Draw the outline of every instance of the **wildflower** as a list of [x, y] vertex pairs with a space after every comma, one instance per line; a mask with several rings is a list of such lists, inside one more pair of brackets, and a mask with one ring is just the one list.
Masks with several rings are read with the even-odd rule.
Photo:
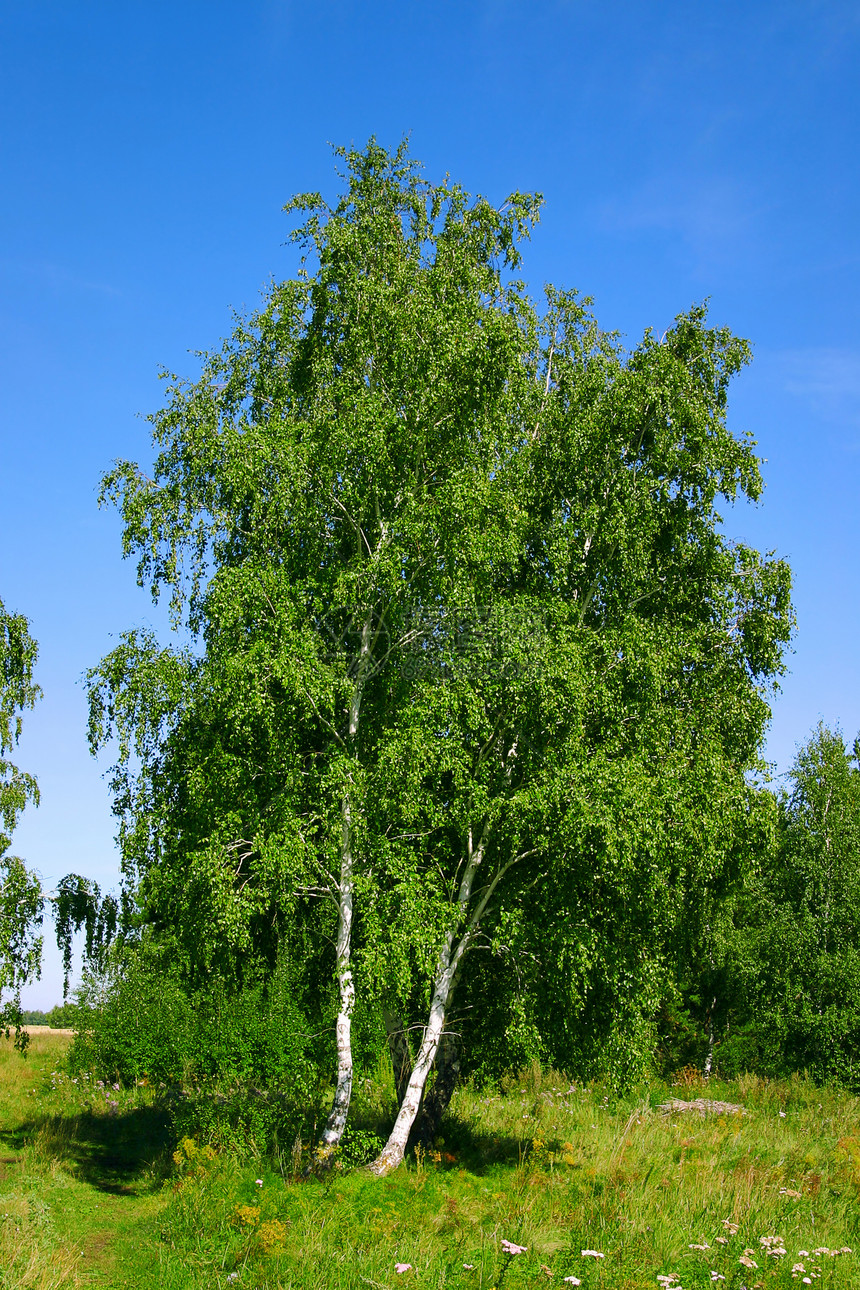
[[781, 1118], [786, 1118], [786, 1113], [783, 1111], [779, 1111], [778, 1113]]
[[792, 1273], [805, 1273], [806, 1270], [804, 1265], [801, 1263], [797, 1263], [792, 1266]]
[[750, 1269], [757, 1269], [758, 1267], [757, 1263], [748, 1256], [746, 1255], [740, 1256], [738, 1261], [744, 1266]]
[[564, 1282], [572, 1285], [577, 1286], [581, 1285], [581, 1280], [572, 1275], [564, 1278], [563, 1279]]
[[809, 1252], [805, 1250], [798, 1250], [798, 1258], [809, 1258]]
[[395, 1272], [398, 1274], [402, 1274], [412, 1269], [412, 1265], [407, 1263], [395, 1263]]
[[501, 1245], [504, 1252], [511, 1256], [514, 1256], [526, 1252], [528, 1247], [521, 1246], [509, 1241], [502, 1239]]
[[711, 1248], [707, 1243], [700, 1244], [696, 1244], [690, 1243], [687, 1247], [694, 1250], [705, 1251], [709, 1250]]
[[841, 1247], [840, 1253], [845, 1254], [849, 1254], [853, 1252], [851, 1247]]
[[676, 1274], [659, 1274], [656, 1279], [663, 1285], [664, 1290], [670, 1290], [670, 1287], [679, 1280], [678, 1275]]
[[780, 1195], [784, 1195], [796, 1199], [800, 1199], [802, 1196], [801, 1192], [787, 1188], [780, 1188], [779, 1193]]
[[258, 1179], [256, 1180], [255, 1181], [255, 1185], [259, 1187], [263, 1187], [263, 1181], [262, 1179]]
[[736, 1223], [728, 1219], [723, 1219], [723, 1227], [728, 1231], [730, 1236], [736, 1235], [739, 1229], [739, 1225]]
[[802, 1279], [803, 1284], [811, 1285], [812, 1281], [811, 1277], [805, 1275]]
[[723, 1245], [727, 1245], [729, 1243], [728, 1238], [721, 1236], [717, 1236], [715, 1239], [716, 1243]]
[[112, 1087], [114, 1091], [119, 1091], [120, 1089], [120, 1084], [115, 1082], [112, 1086]]
[[229, 1282], [234, 1282], [238, 1280], [239, 1276], [238, 1272], [235, 1271], [227, 1275], [226, 1280]]
[[584, 1250], [581, 1250], [581, 1256], [584, 1257], [604, 1258], [605, 1257], [603, 1253], [588, 1249]]
[[717, 1271], [711, 1270], [710, 1276], [712, 1282], [725, 1281], [725, 1277]]
[[466, 1270], [474, 1270], [475, 1265], [474, 1265], [470, 1263], [464, 1263], [462, 1267]]

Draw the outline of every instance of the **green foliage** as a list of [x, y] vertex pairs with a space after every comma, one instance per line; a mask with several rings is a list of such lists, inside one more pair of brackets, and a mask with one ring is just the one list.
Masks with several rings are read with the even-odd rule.
[[349, 1124], [346, 1129], [337, 1150], [336, 1159], [345, 1169], [357, 1168], [367, 1164], [377, 1156], [384, 1145], [384, 1139], [371, 1130], [359, 1128]]
[[252, 1087], [227, 1085], [224, 1089], [193, 1089], [174, 1100], [170, 1110], [170, 1135], [177, 1140], [192, 1138], [218, 1149], [233, 1152], [241, 1156], [289, 1151], [296, 1139], [308, 1135], [311, 1129], [313, 1104], [299, 1097], [270, 1095]]
[[47, 1026], [57, 1029], [73, 1028], [76, 1023], [76, 1006], [72, 1003], [66, 1003], [61, 1005], [56, 1005], [49, 1011], [29, 1009], [22, 1009], [20, 1022], [24, 1025], [32, 1025]]
[[110, 893], [102, 897], [98, 884], [78, 875], [67, 875], [58, 882], [56, 892], [52, 899], [57, 943], [63, 954], [64, 974], [64, 999], [67, 994], [72, 962], [72, 936], [83, 928], [85, 932], [85, 961], [97, 971], [104, 966], [109, 947], [117, 931], [119, 910], [116, 900]]
[[21, 1022], [25, 1025], [49, 1025], [48, 1014], [41, 1010], [34, 1010], [22, 1009], [21, 1014]]
[[789, 777], [790, 786], [780, 799], [776, 846], [763, 857], [761, 874], [740, 907], [733, 966], [743, 1006], [736, 1010], [748, 1045], [755, 1048], [755, 1069], [777, 1075], [805, 1069], [818, 1081], [839, 1080], [854, 1089], [860, 1088], [860, 769], [840, 734], [820, 725], [796, 758]]
[[124, 956], [110, 965], [104, 973], [98, 974], [92, 969], [85, 972], [83, 984], [77, 993], [77, 1030], [70, 1054], [72, 1068], [80, 1072], [89, 1071], [105, 1081], [130, 1085], [141, 1079], [167, 1083], [180, 1083], [189, 1063], [192, 1050], [194, 1021], [191, 1003], [163, 956], [152, 956], [142, 953], [139, 958]]
[[46, 1023], [52, 1028], [60, 1029], [77, 1028], [78, 1016], [77, 1006], [71, 1002], [67, 1002], [60, 1005], [55, 1005], [47, 1015]]
[[17, 858], [7, 854], [14, 828], [28, 801], [38, 802], [38, 788], [34, 778], [14, 765], [8, 758], [18, 741], [22, 728], [21, 713], [33, 707], [41, 692], [32, 677], [37, 657], [37, 646], [24, 616], [8, 612], [0, 599], [0, 1029], [8, 1035], [10, 1023], [16, 1027], [16, 1042], [27, 1043], [21, 1031], [20, 989], [34, 977], [38, 977], [41, 961], [42, 939], [36, 932], [42, 921], [43, 898], [39, 879]]
[[[727, 429], [729, 383], [750, 358], [749, 346], [696, 307], [630, 350], [596, 324], [588, 299], [549, 287], [540, 307], [512, 277], [541, 200], [519, 192], [497, 207], [451, 183], [427, 184], [404, 144], [391, 155], [372, 140], [364, 151], [342, 150], [344, 190], [332, 206], [313, 194], [294, 199], [303, 264], [294, 279], [276, 284], [190, 383], [170, 376], [166, 406], [152, 417], [155, 464], [118, 463], [103, 481], [103, 497], [121, 510], [124, 548], [156, 598], [164, 590], [195, 648], [163, 648], [150, 634], [131, 634], [89, 675], [92, 750], [115, 741], [113, 784], [130, 917], [172, 939], [183, 980], [241, 979], [252, 963], [271, 973], [280, 945], [306, 965], [303, 999], [313, 978], [327, 1004], [349, 965], [368, 1020], [383, 1002], [420, 1024], [440, 973], [474, 1003], [469, 1025], [487, 1071], [539, 1057], [631, 1085], [648, 1064], [663, 985], [686, 935], [699, 947], [745, 868], [761, 800], [754, 779], [772, 691], [793, 626], [788, 566], [724, 537], [720, 508], [763, 489], [754, 442]], [[492, 965], [474, 966], [476, 946], [492, 955]]]
[[282, 963], [266, 981], [250, 977], [243, 986], [230, 988], [217, 979], [204, 988], [191, 991], [183, 983], [167, 951], [146, 945], [117, 952], [104, 974], [90, 973], [78, 995], [76, 1035], [69, 1059], [76, 1070], [93, 1072], [106, 1081], [128, 1085], [143, 1079], [156, 1084], [191, 1087], [206, 1084], [210, 1102], [214, 1086], [261, 1086], [265, 1091], [285, 1090], [294, 1104], [314, 1104], [317, 1081], [314, 1049], [304, 1017], [294, 1001], [289, 973]]
[[38, 787], [33, 777], [20, 770], [8, 760], [8, 755], [18, 742], [22, 727], [21, 715], [24, 710], [32, 708], [42, 692], [32, 678], [39, 650], [29, 630], [29, 624], [24, 615], [9, 613], [0, 599], [0, 857], [7, 851], [16, 822], [28, 801], [38, 802]]

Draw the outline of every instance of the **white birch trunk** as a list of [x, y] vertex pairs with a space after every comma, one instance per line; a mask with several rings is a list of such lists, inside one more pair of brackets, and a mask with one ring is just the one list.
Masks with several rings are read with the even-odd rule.
[[717, 1001], [715, 996], [708, 1013], [707, 1028], [707, 1038], [708, 1046], [703, 1071], [703, 1078], [706, 1082], [710, 1079], [713, 1069], [713, 1063], [715, 1043], [715, 1034], [713, 1020], [713, 1011]]
[[376, 1176], [384, 1176], [399, 1166], [403, 1161], [409, 1136], [418, 1113], [426, 1081], [433, 1064], [462, 958], [496, 885], [508, 866], [499, 871], [482, 896], [472, 917], [466, 920], [475, 879], [484, 856], [487, 839], [486, 828], [478, 846], [473, 848], [471, 829], [469, 833], [466, 864], [458, 895], [458, 929], [464, 928], [458, 943], [455, 930], [447, 934], [437, 964], [429, 1016], [423, 1039], [394, 1125], [385, 1147], [369, 1168]]
[[[337, 1076], [332, 1108], [323, 1131], [316, 1159], [318, 1164], [329, 1160], [340, 1143], [347, 1121], [353, 1082], [353, 1062], [351, 1048], [351, 1019], [355, 998], [355, 989], [351, 966], [351, 936], [353, 921], [354, 887], [352, 843], [352, 816], [348, 789], [344, 794], [341, 807], [342, 827], [340, 880], [338, 886], [338, 923], [336, 949], [336, 971], [339, 989], [339, 1009], [336, 1021]], [[351, 747], [354, 743], [358, 728], [363, 689], [372, 660], [373, 635], [371, 618], [368, 614], [363, 625], [356, 678], [350, 702], [348, 717], [348, 738]]]
[[345, 795], [342, 806], [342, 833], [341, 866], [338, 907], [338, 927], [336, 949], [336, 969], [339, 987], [339, 1008], [336, 1024], [337, 1076], [332, 1108], [322, 1134], [318, 1160], [325, 1161], [331, 1156], [339, 1143], [345, 1127], [351, 1098], [353, 1079], [353, 1063], [351, 1049], [351, 1018], [355, 995], [354, 984], [350, 965], [353, 912], [353, 862], [351, 844], [351, 818], [349, 800]]
[[411, 1074], [397, 1118], [385, 1147], [370, 1167], [371, 1172], [383, 1176], [399, 1166], [403, 1161], [409, 1135], [418, 1112], [425, 1084], [434, 1061], [449, 1002], [455, 967], [454, 935], [449, 934], [439, 960], [428, 1022], [420, 1050]]

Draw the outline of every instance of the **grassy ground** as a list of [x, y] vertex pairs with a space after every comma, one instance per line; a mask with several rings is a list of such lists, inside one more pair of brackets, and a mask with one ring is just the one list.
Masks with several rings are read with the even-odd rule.
[[21, 1057], [7, 1040], [0, 1040], [0, 1287], [5, 1290], [51, 1290], [55, 1287], [158, 1285], [158, 1248], [153, 1236], [164, 1201], [159, 1163], [165, 1156], [166, 1118], [151, 1105], [146, 1090], [117, 1093], [92, 1087], [89, 1080], [71, 1081], [63, 1069], [69, 1036], [35, 1032], [26, 1057]]
[[[103, 1090], [82, 1076], [76, 1085], [62, 1073], [62, 1040], [39, 1037], [26, 1061], [5, 1048], [0, 1054], [0, 1152], [0, 1288], [88, 1286], [190, 1290], [228, 1286], [300, 1290], [408, 1286], [511, 1290], [526, 1286], [580, 1284], [586, 1290], [724, 1286], [732, 1290], [810, 1285], [860, 1288], [860, 1103], [842, 1093], [816, 1089], [802, 1080], [771, 1085], [749, 1078], [731, 1086], [655, 1088], [623, 1101], [532, 1071], [501, 1094], [460, 1091], [436, 1151], [381, 1182], [356, 1169], [302, 1182], [300, 1148], [268, 1158], [217, 1151], [191, 1139], [167, 1146], [166, 1122], [147, 1089]], [[654, 1110], [667, 1096], [719, 1098], [743, 1105], [745, 1112], [703, 1118]], [[505, 1253], [503, 1241], [527, 1248], [520, 1254]]]

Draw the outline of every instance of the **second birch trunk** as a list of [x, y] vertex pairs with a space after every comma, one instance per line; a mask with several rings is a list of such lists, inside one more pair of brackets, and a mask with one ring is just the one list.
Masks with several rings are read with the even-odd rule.
[[434, 1062], [462, 959], [496, 886], [510, 865], [503, 866], [484, 890], [471, 917], [469, 913], [475, 880], [485, 855], [489, 831], [486, 825], [477, 847], [473, 845], [472, 830], [468, 835], [466, 862], [457, 897], [457, 916], [455, 929], [448, 932], [438, 959], [428, 1020], [420, 1049], [411, 1073], [399, 1111], [387, 1143], [378, 1157], [368, 1168], [378, 1176], [383, 1176], [402, 1164], [411, 1131], [419, 1111], [427, 1079]]

